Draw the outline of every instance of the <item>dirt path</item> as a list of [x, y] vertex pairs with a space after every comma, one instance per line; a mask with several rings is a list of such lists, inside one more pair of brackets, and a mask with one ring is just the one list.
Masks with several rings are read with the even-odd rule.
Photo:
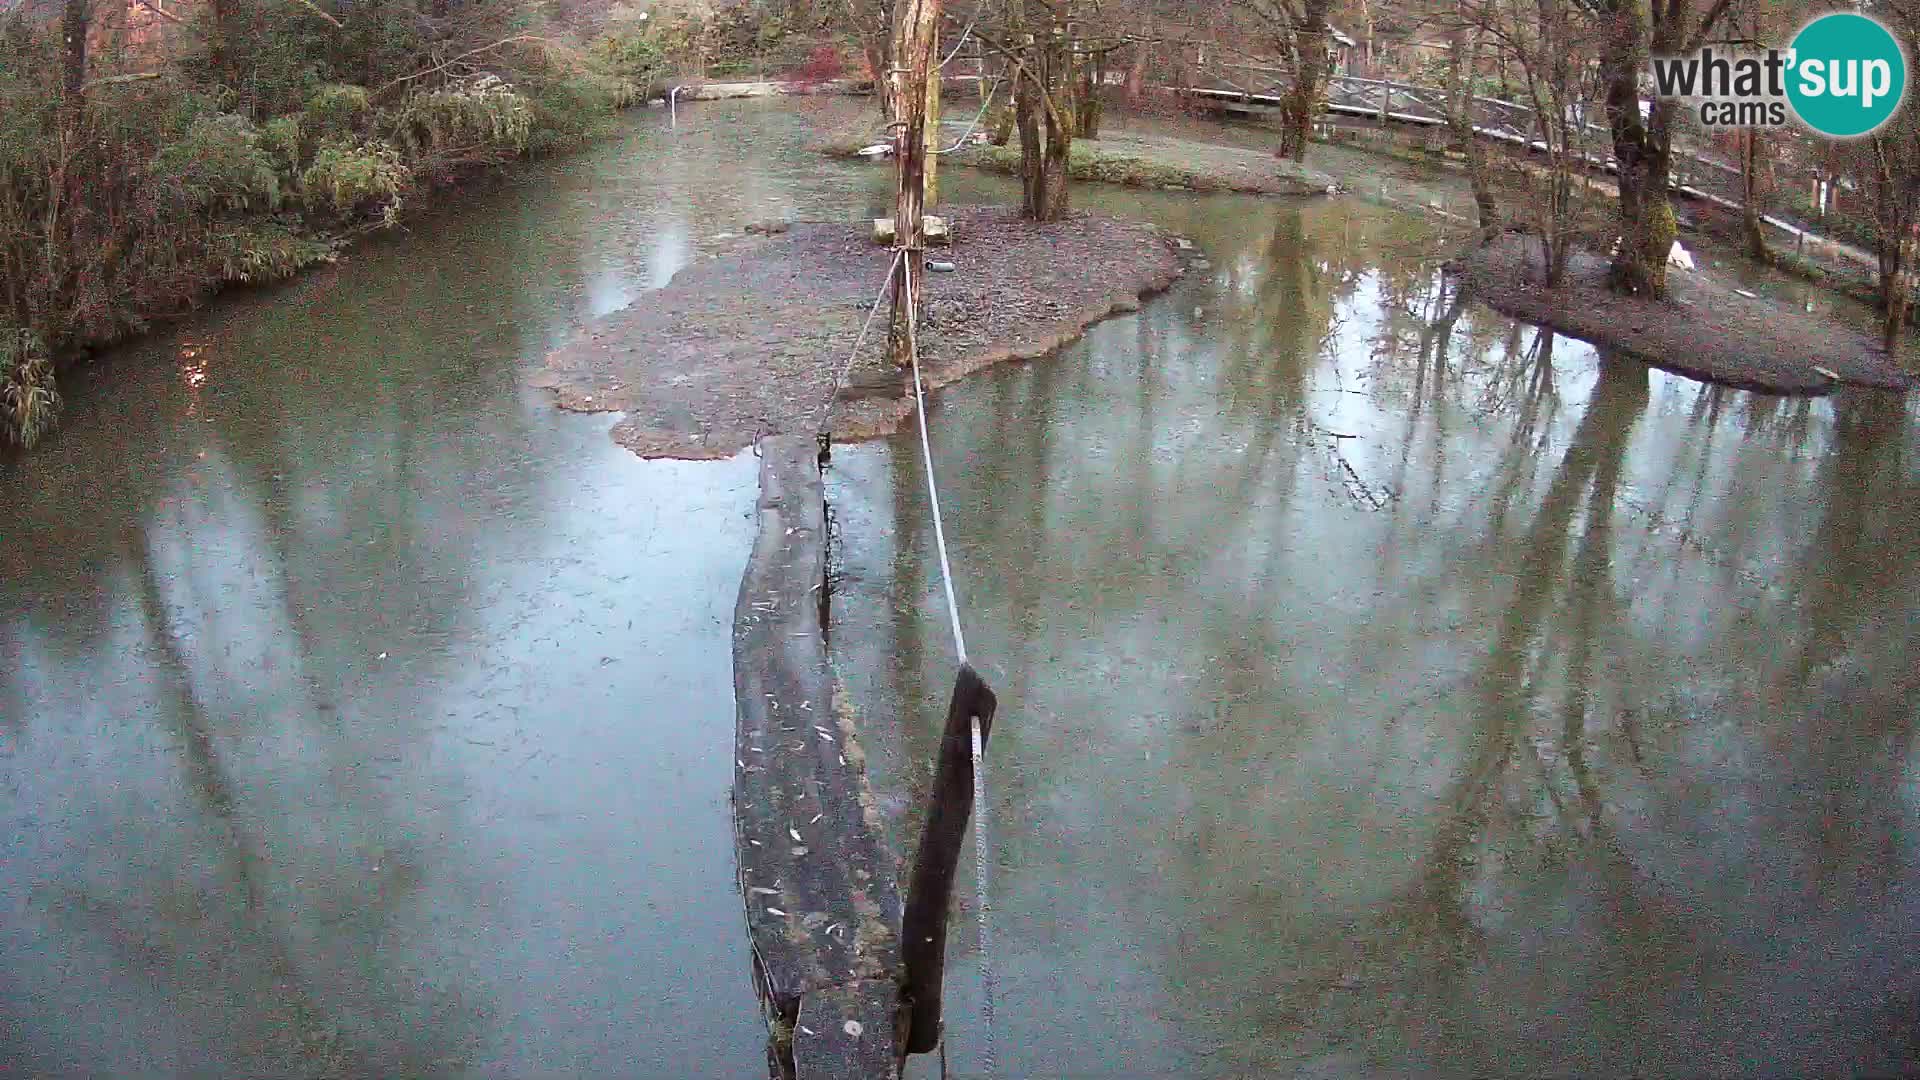
[[1856, 330], [1739, 290], [1706, 271], [1669, 270], [1670, 300], [1650, 301], [1618, 295], [1606, 287], [1607, 262], [1591, 254], [1576, 255], [1564, 288], [1550, 291], [1538, 283], [1538, 245], [1509, 232], [1490, 247], [1473, 251], [1455, 263], [1477, 299], [1510, 316], [1541, 324], [1690, 377], [1768, 393], [1823, 394], [1842, 383], [1904, 391], [1914, 386], [1914, 378], [1889, 360], [1874, 341]]
[[[765, 434], [811, 434], [827, 419], [838, 438], [865, 438], [892, 432], [912, 409], [905, 383], [884, 359], [884, 309], [829, 416], [829, 393], [886, 273], [890, 252], [872, 243], [865, 225], [797, 223], [774, 235], [747, 237], [733, 250], [686, 267], [670, 284], [596, 324], [551, 356], [536, 382], [553, 390], [564, 409], [629, 413], [614, 428], [615, 439], [645, 457], [729, 457]], [[999, 360], [1043, 356], [1115, 310], [1132, 310], [1141, 295], [1166, 288], [1184, 268], [1175, 239], [1151, 226], [1084, 213], [1046, 227], [1022, 220], [1010, 209], [953, 210], [954, 246], [932, 251], [931, 260], [952, 263], [955, 271], [928, 273], [923, 355], [928, 379], [936, 387]]]

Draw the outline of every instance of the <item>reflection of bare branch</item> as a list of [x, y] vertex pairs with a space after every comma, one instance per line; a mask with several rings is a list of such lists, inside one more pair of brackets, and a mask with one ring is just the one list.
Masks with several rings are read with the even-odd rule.
[[1304, 422], [1311, 427], [1321, 448], [1328, 458], [1330, 478], [1337, 483], [1339, 491], [1355, 504], [1374, 510], [1384, 509], [1395, 497], [1395, 492], [1384, 485], [1369, 482], [1356, 470], [1342, 449], [1342, 443], [1357, 436], [1333, 432], [1323, 427], [1309, 417], [1303, 416]]
[[[1392, 981], [1455, 979], [1482, 941], [1468, 907], [1473, 876], [1483, 864], [1479, 853], [1497, 847], [1502, 834], [1519, 845], [1553, 849], [1602, 837], [1601, 796], [1584, 754], [1586, 699], [1576, 691], [1565, 704], [1560, 758], [1581, 801], [1577, 816], [1562, 797], [1553, 767], [1520, 729], [1543, 680], [1545, 656], [1535, 647], [1554, 611], [1569, 532], [1584, 496], [1589, 511], [1576, 560], [1572, 659], [1567, 682], [1582, 683], [1596, 614], [1608, 581], [1603, 562], [1611, 546], [1607, 510], [1613, 503], [1628, 436], [1647, 400], [1645, 369], [1610, 363], [1524, 539], [1519, 542], [1520, 564], [1514, 568], [1515, 592], [1499, 622], [1496, 640], [1484, 666], [1471, 678], [1476, 691], [1469, 755], [1439, 803], [1440, 819], [1416, 874], [1398, 894], [1349, 938], [1350, 951], [1334, 955], [1289, 995], [1295, 1013], [1324, 1004], [1335, 990], [1352, 988], [1357, 980], [1379, 983], [1360, 999], [1361, 1007], [1390, 1008], [1393, 997], [1384, 991]], [[1531, 806], [1508, 798], [1515, 763], [1531, 765], [1535, 781], [1522, 787], [1552, 806], [1558, 829], [1537, 830]]]

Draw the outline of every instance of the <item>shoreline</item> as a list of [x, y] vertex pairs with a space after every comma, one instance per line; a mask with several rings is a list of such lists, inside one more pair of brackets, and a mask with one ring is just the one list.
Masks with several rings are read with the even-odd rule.
[[[763, 226], [729, 250], [686, 267], [669, 284], [585, 329], [550, 356], [530, 381], [553, 392], [559, 407], [576, 412], [625, 412], [612, 431], [615, 440], [646, 458], [727, 458], [767, 435], [813, 434], [824, 428], [843, 440], [889, 436], [914, 412], [910, 387], [885, 357], [885, 328], [876, 323], [856, 356], [848, 353], [888, 268], [890, 251], [872, 243], [865, 224], [794, 222]], [[951, 208], [954, 244], [930, 251], [929, 260], [953, 265], [953, 272], [926, 273], [922, 373], [931, 390], [996, 364], [1045, 357], [1112, 314], [1137, 310], [1143, 297], [1169, 288], [1198, 253], [1158, 227], [1084, 212], [1045, 226], [1022, 219], [1011, 208]]]
[[1669, 270], [1670, 299], [1654, 301], [1617, 294], [1607, 286], [1608, 261], [1590, 252], [1575, 252], [1562, 287], [1550, 290], [1538, 282], [1538, 242], [1509, 233], [1452, 259], [1447, 265], [1476, 300], [1501, 313], [1703, 382], [1766, 394], [1820, 396], [1846, 385], [1898, 392], [1913, 389], [1916, 380], [1864, 334], [1832, 320], [1814, 317], [1725, 283], [1708, 271]]

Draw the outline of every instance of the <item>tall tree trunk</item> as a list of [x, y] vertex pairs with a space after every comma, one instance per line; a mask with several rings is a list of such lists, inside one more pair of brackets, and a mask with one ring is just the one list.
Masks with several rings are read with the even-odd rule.
[[1896, 352], [1905, 327], [1908, 303], [1904, 275], [1897, 271], [1883, 282], [1883, 292], [1882, 345], [1886, 353], [1891, 356]]
[[1034, 49], [1028, 48], [1026, 59], [1029, 67], [1015, 72], [1015, 124], [1019, 134], [1021, 153], [1021, 175], [1023, 191], [1023, 215], [1029, 218], [1039, 218], [1043, 180], [1043, 152], [1039, 119], [1039, 90], [1034, 81], [1038, 73], [1033, 66], [1039, 63]]
[[1639, 81], [1650, 55], [1687, 54], [1700, 46], [1717, 21], [1725, 16], [1732, 5], [1717, 0], [1694, 26], [1690, 0], [1654, 0], [1650, 8], [1638, 0], [1600, 0], [1599, 10], [1606, 18], [1601, 60], [1610, 130], [1618, 168], [1621, 238], [1612, 267], [1612, 283], [1618, 291], [1662, 299], [1666, 294], [1666, 265], [1677, 231], [1670, 204], [1673, 105], [1666, 99], [1655, 98], [1645, 119], [1640, 112]]
[[1612, 264], [1611, 281], [1616, 290], [1632, 295], [1660, 298], [1666, 295], [1665, 267], [1676, 229], [1667, 197], [1670, 146], [1666, 102], [1655, 100], [1647, 118], [1641, 115], [1638, 78], [1650, 52], [1648, 20], [1636, 0], [1611, 0], [1602, 60], [1610, 134], [1617, 164], [1620, 239]]
[[1904, 331], [1911, 297], [1907, 278], [1914, 246], [1909, 235], [1909, 215], [1894, 210], [1884, 216], [1878, 246], [1880, 308], [1882, 319], [1883, 348], [1890, 355], [1894, 353]]
[[91, 0], [64, 0], [62, 15], [63, 54], [64, 58], [62, 84], [68, 106], [77, 111], [81, 105], [87, 70], [87, 41], [91, 10]]
[[874, 83], [874, 96], [884, 122], [891, 123], [899, 116], [894, 81], [890, 73], [891, 63], [891, 40], [889, 31], [864, 34], [863, 49], [866, 62]]
[[1058, 221], [1066, 215], [1070, 207], [1068, 165], [1072, 136], [1070, 131], [1055, 119], [1055, 111], [1046, 111], [1043, 116], [1047, 135], [1043, 158], [1042, 184], [1035, 219], [1044, 222]]
[[1742, 135], [1744, 147], [1742, 175], [1743, 179], [1743, 238], [1747, 257], [1765, 264], [1772, 264], [1772, 254], [1768, 247], [1762, 221], [1762, 197], [1760, 170], [1765, 159], [1762, 149], [1764, 138], [1760, 129], [1747, 129]]
[[1078, 74], [1075, 98], [1074, 137], [1093, 139], [1098, 138], [1102, 112], [1101, 92], [1104, 76], [1104, 54], [1096, 52], [1080, 60], [1076, 66]]
[[1481, 31], [1476, 30], [1470, 44], [1462, 39], [1464, 35], [1457, 30], [1452, 36], [1448, 56], [1447, 125], [1458, 149], [1464, 156], [1476, 206], [1482, 244], [1489, 242], [1499, 234], [1500, 225], [1484, 143], [1474, 134], [1472, 122], [1473, 100], [1471, 74], [1477, 64], [1481, 43]]
[[[1147, 41], [1141, 41], [1134, 45], [1132, 62], [1128, 72], [1125, 88], [1126, 101], [1130, 104], [1137, 104], [1144, 92], [1146, 74], [1151, 48]], [[1149, 41], [1153, 38], [1153, 27], [1150, 20], [1145, 35]]]
[[900, 0], [893, 51], [901, 70], [896, 73], [896, 97], [900, 110], [895, 142], [897, 165], [896, 201], [894, 218], [895, 246], [901, 253], [902, 267], [892, 278], [892, 309], [890, 323], [890, 354], [898, 366], [909, 366], [912, 360], [913, 338], [909, 320], [919, 309], [918, 281], [924, 257], [923, 214], [926, 189], [928, 80], [938, 76], [935, 40], [939, 15], [939, 0]]
[[1040, 103], [1045, 135], [1040, 187], [1035, 216], [1040, 222], [1057, 221], [1064, 217], [1069, 208], [1068, 177], [1069, 156], [1072, 138], [1072, 104], [1069, 98], [1071, 61], [1069, 45], [1057, 26], [1046, 43], [1043, 70], [1045, 94]]
[[1327, 70], [1329, 36], [1327, 18], [1332, 0], [1303, 0], [1301, 24], [1293, 29], [1296, 58], [1293, 85], [1282, 107], [1282, 137], [1281, 156], [1304, 161]]
[[938, 29], [936, 24], [933, 39], [933, 68], [926, 83], [924, 115], [925, 146], [923, 197], [924, 209], [931, 211], [937, 200], [938, 184], [937, 180], [938, 152], [941, 148], [942, 74], [937, 65], [940, 54]]

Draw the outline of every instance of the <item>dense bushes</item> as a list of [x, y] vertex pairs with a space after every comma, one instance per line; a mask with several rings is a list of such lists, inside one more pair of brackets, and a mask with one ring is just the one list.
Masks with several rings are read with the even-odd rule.
[[644, 12], [620, 3], [611, 9], [594, 50], [610, 69], [633, 82], [648, 97], [662, 91], [668, 75], [686, 75], [711, 78], [832, 77], [840, 73], [841, 33], [830, 24], [830, 7], [760, 0], [724, 3], [713, 0], [657, 0]]
[[[837, 71], [826, 9], [767, 0], [656, 0], [646, 11], [617, 2], [588, 34], [552, 23], [550, 0], [201, 0], [162, 17], [145, 5], [110, 5], [93, 0], [44, 0], [0, 10], [0, 442], [30, 443], [49, 428], [58, 407], [54, 362], [144, 330], [152, 320], [185, 313], [226, 283], [269, 283], [333, 258], [342, 239], [390, 224], [420, 190], [448, 184], [473, 169], [589, 139], [607, 128], [615, 109], [661, 94], [674, 76]], [[61, 45], [64, 24], [91, 25], [80, 62]]]
[[390, 224], [412, 194], [482, 166], [591, 137], [660, 70], [646, 59], [657, 43], [577, 47], [545, 22], [533, 0], [316, 0], [316, 6], [277, 0], [208, 0], [180, 25], [153, 20], [109, 27], [95, 20], [79, 79], [59, 44], [60, 20], [29, 4], [0, 15], [0, 442], [31, 443], [49, 428], [58, 408], [53, 361], [146, 329], [151, 320], [186, 312], [224, 283], [268, 283], [333, 257], [339, 241], [354, 231]]

